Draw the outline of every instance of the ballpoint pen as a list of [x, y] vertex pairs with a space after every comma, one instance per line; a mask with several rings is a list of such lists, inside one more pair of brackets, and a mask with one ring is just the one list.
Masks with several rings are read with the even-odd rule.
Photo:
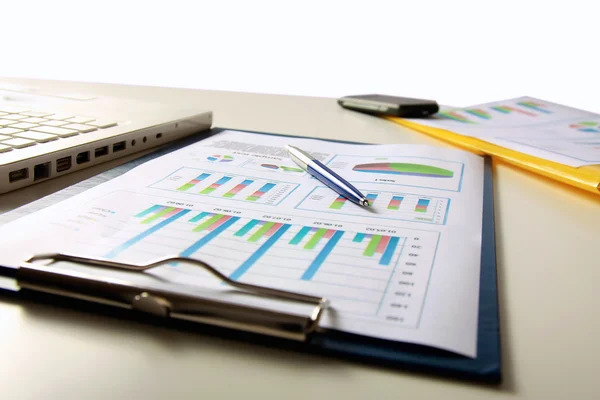
[[364, 207], [368, 207], [370, 204], [366, 197], [356, 188], [340, 176], [326, 166], [318, 160], [314, 159], [311, 155], [293, 146], [287, 144], [286, 149], [291, 159], [303, 169], [336, 192], [351, 201]]

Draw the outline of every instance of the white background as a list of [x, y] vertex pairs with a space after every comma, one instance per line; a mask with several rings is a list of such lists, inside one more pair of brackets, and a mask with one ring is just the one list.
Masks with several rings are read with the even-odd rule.
[[379, 93], [435, 99], [442, 104], [461, 106], [525, 95], [599, 112], [600, 22], [597, 1], [511, 1], [437, 1], [326, 1], [168, 1], [77, 1], [0, 1], [0, 76], [6, 76], [117, 83], [332, 97], [362, 93]]

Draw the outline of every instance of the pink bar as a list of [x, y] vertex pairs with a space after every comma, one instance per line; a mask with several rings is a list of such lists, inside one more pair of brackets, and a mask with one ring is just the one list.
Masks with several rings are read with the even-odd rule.
[[382, 237], [376, 248], [375, 252], [381, 254], [384, 252], [389, 242], [390, 238], [389, 236], [382, 236]]
[[517, 112], [531, 116], [537, 116], [536, 114], [532, 113], [519, 109], [507, 106], [503, 107], [509, 110]]
[[208, 231], [212, 231], [217, 228], [231, 218], [231, 216], [225, 216], [220, 219], [207, 228]]
[[265, 192], [259, 191], [254, 192], [251, 196], [256, 197], [262, 197], [260, 196], [264, 195]]
[[234, 194], [236, 194], [246, 187], [247, 187], [247, 185], [239, 184], [232, 189], [227, 193]]
[[189, 183], [190, 184], [196, 185], [196, 184], [200, 182], [200, 181], [196, 179], [192, 179]]
[[329, 229], [324, 235], [323, 237], [327, 239], [331, 238], [336, 231], [331, 229]]
[[182, 211], [182, 208], [177, 208], [164, 215], [163, 218], [168, 218]]
[[265, 234], [265, 236], [269, 237], [273, 235], [282, 225], [282, 223], [275, 223]]

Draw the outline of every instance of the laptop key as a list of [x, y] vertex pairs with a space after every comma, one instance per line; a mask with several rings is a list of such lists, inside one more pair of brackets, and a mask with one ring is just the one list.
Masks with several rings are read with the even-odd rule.
[[0, 153], [7, 152], [12, 150], [12, 147], [4, 145], [3, 146], [0, 142]]
[[25, 122], [19, 122], [15, 124], [13, 124], [9, 127], [13, 128], [22, 129], [26, 130], [39, 126], [38, 124], [29, 123]]
[[74, 117], [66, 119], [72, 123], [78, 123], [80, 124], [88, 122], [94, 121], [94, 118], [90, 117], [76, 116]]
[[30, 132], [25, 132], [17, 134], [16, 134], [12, 137], [15, 137], [32, 140], [42, 143], [47, 142], [58, 139], [58, 137], [54, 135], [44, 133], [29, 131]]
[[101, 129], [105, 129], [110, 127], [117, 126], [117, 122], [112, 121], [100, 120], [97, 120], [89, 122], [86, 124], [88, 125], [94, 126]]
[[55, 126], [57, 127], [69, 124], [70, 123], [69, 121], [55, 120], [49, 120], [41, 123], [41, 125], [51, 126]]
[[0, 129], [0, 134], [5, 135], [14, 135], [12, 134], [23, 132], [23, 130], [9, 127], [5, 127]]
[[0, 142], [6, 140], [8, 140], [12, 138], [12, 136], [0, 135]]
[[40, 127], [32, 128], [32, 132], [33, 131], [50, 134], [58, 136], [63, 138], [66, 137], [74, 136], [79, 134], [79, 132], [74, 130], [62, 128], [63, 127], [42, 126], [38, 126]]
[[30, 117], [44, 117], [52, 115], [52, 113], [39, 111], [25, 111], [27, 112], [23, 112], [19, 113], [22, 115], [26, 115]]
[[12, 138], [12, 139], [0, 142], [4, 145], [8, 145], [14, 148], [18, 149], [35, 145], [36, 143], [35, 141], [26, 139], [18, 138]]
[[4, 119], [17, 121], [22, 120], [29, 118], [28, 116], [17, 114], [8, 114], [2, 117]]
[[0, 127], [3, 127], [18, 123], [19, 121], [4, 119], [0, 119]]
[[69, 124], [62, 127], [64, 128], [76, 130], [82, 133], [85, 133], [94, 131], [98, 129], [97, 127], [81, 124]]
[[20, 122], [34, 123], [38, 124], [42, 122], [46, 121], [46, 119], [37, 117], [30, 117], [25, 119], [24, 119]]

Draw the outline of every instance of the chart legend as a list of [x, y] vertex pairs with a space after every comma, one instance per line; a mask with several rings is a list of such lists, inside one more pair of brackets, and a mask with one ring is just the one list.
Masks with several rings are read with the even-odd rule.
[[170, 191], [176, 191], [187, 195], [212, 197], [236, 201], [250, 202], [268, 205], [277, 205], [300, 185], [293, 183], [256, 177], [242, 176], [192, 168], [184, 167], [153, 184], [149, 187]]
[[295, 207], [300, 210], [315, 211], [331, 214], [348, 215], [395, 220], [444, 225], [450, 205], [450, 199], [441, 197], [423, 196], [414, 194], [379, 191], [370, 191], [357, 187], [361, 192], [365, 194], [370, 203], [370, 207], [366, 208], [357, 205], [336, 194], [327, 187], [317, 187], [312, 191]]

